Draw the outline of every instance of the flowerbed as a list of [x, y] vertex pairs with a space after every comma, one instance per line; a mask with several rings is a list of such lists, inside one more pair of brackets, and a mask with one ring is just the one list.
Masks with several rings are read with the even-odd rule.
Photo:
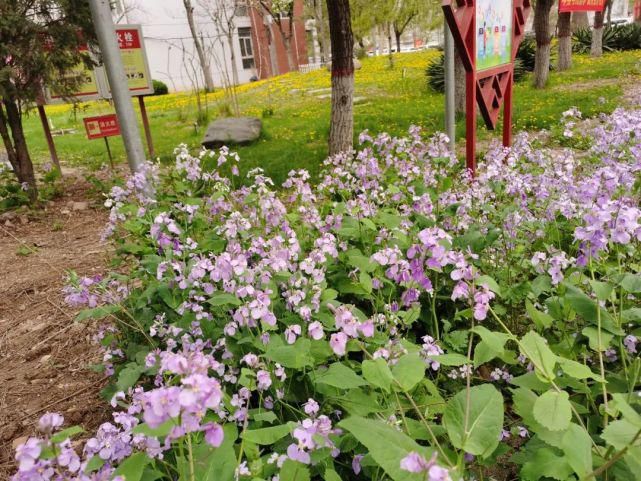
[[[237, 175], [238, 156], [226, 149], [192, 157], [185, 147], [177, 150], [175, 170], [160, 173], [153, 166], [111, 192], [108, 234], [116, 240], [120, 260], [134, 265], [129, 276], [73, 279], [66, 293], [69, 303], [88, 306], [79, 319], [104, 318], [110, 321], [98, 336], [105, 351], [104, 368], [114, 381], [105, 393], [115, 409], [113, 422], [102, 425], [80, 451], [70, 440], [80, 429], [61, 430], [62, 418], [48, 413], [40, 422], [41, 438], [31, 438], [16, 451], [20, 467], [14, 479], [253, 480], [289, 481], [359, 479], [407, 481], [472, 478], [637, 479], [641, 454], [641, 417], [637, 392], [641, 363], [636, 355], [641, 287], [638, 246], [641, 232], [637, 175], [641, 165], [641, 111], [618, 111], [602, 121], [584, 140], [592, 146], [579, 160], [571, 150], [552, 151], [536, 148], [522, 135], [511, 150], [492, 149], [473, 181], [447, 153], [442, 136], [425, 142], [414, 128], [407, 138], [362, 135], [358, 154], [328, 159], [320, 184], [312, 186], [305, 171], [294, 171], [279, 190], [257, 168], [244, 186]], [[577, 111], [564, 116], [565, 136], [576, 138]]]

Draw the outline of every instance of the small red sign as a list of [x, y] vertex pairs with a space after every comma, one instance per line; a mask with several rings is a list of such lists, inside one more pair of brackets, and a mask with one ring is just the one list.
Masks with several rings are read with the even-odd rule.
[[116, 31], [117, 38], [120, 49], [141, 49], [141, 44], [138, 30], [134, 29], [124, 29], [118, 28]]
[[606, 0], [559, 0], [559, 12], [572, 12], [595, 11], [603, 11], [605, 7]]
[[116, 114], [110, 114], [101, 116], [85, 118], [83, 120], [87, 134], [88, 139], [90, 140], [112, 136], [120, 135], [120, 128]]

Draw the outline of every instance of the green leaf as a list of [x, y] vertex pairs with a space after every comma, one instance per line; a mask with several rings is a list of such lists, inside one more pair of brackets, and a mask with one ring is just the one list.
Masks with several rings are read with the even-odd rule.
[[535, 481], [543, 477], [552, 478], [560, 481], [564, 481], [572, 474], [573, 470], [569, 463], [564, 457], [556, 455], [552, 449], [548, 448], [542, 448], [537, 450], [531, 458], [523, 466], [520, 473], [523, 480], [528, 481]]
[[612, 292], [614, 286], [609, 283], [593, 280], [589, 280], [590, 284], [594, 293], [599, 301], [605, 301], [609, 299]]
[[374, 360], [365, 360], [362, 364], [362, 373], [364, 378], [371, 384], [388, 392], [390, 391], [390, 387], [394, 379], [391, 371], [385, 360], [381, 358]]
[[252, 430], [245, 430], [241, 435], [242, 438], [253, 443], [260, 445], [270, 445], [281, 439], [290, 433], [293, 429], [292, 424], [286, 424], [270, 427]]
[[72, 426], [61, 431], [55, 434], [51, 438], [51, 443], [59, 443], [65, 441], [66, 439], [70, 439], [74, 436], [85, 431], [79, 426]]
[[382, 407], [380, 406], [374, 393], [366, 393], [363, 389], [358, 388], [349, 390], [345, 395], [341, 396], [339, 402], [342, 407], [350, 414], [361, 416], [366, 416], [372, 413], [381, 411]]
[[340, 362], [337, 362], [330, 365], [328, 369], [315, 371], [316, 376], [315, 381], [318, 384], [326, 384], [341, 389], [351, 389], [369, 384], [365, 380], [348, 367]]
[[[444, 412], [442, 421], [454, 446], [468, 453], [485, 457], [489, 456], [498, 446], [500, 434], [503, 426], [504, 408], [502, 395], [495, 387], [489, 384], [484, 384], [470, 388], [469, 397], [465, 389], [461, 391], [449, 400]], [[466, 416], [466, 414], [469, 398], [469, 411]]]
[[493, 278], [487, 275], [481, 275], [476, 279], [475, 284], [479, 286], [485, 285], [493, 292], [498, 296], [502, 297], [500, 286], [498, 284]]
[[299, 462], [288, 459], [284, 463], [280, 471], [279, 476], [280, 481], [310, 481], [310, 474], [307, 466]]
[[[601, 436], [605, 441], [616, 449], [619, 450], [623, 449], [631, 443], [639, 431], [641, 429], [626, 419], [612, 421], [604, 430]], [[634, 444], [636, 446], [641, 445], [641, 439], [637, 438]]]
[[135, 434], [143, 434], [149, 437], [161, 438], [167, 436], [176, 423], [173, 419], [169, 419], [156, 428], [151, 428], [148, 424], [144, 423], [138, 425], [131, 431]]
[[129, 388], [134, 386], [140, 377], [143, 372], [144, 372], [145, 368], [133, 362], [126, 365], [118, 374], [118, 379], [116, 385], [118, 390], [126, 392]]
[[596, 301], [592, 299], [579, 289], [566, 282], [563, 284], [566, 288], [565, 299], [569, 302], [574, 311], [587, 321], [595, 325], [599, 322], [599, 316], [602, 328], [614, 334], [623, 335], [624, 333], [620, 328], [616, 327], [612, 318], [608, 311], [597, 305]]
[[86, 309], [79, 312], [75, 319], [76, 322], [79, 322], [90, 319], [102, 319], [112, 314], [119, 312], [122, 308], [118, 305], [105, 305], [107, 306], [102, 306], [91, 309]]
[[324, 474], [323, 477], [326, 481], [342, 481], [340, 477], [336, 471], [330, 468], [326, 469]]
[[570, 359], [559, 357], [558, 359], [560, 367], [561, 367], [564, 373], [573, 378], [582, 380], [583, 379], [591, 378], [597, 380], [601, 380], [600, 376], [596, 375], [589, 367], [576, 361]]
[[174, 310], [178, 308], [180, 304], [180, 299], [176, 298], [173, 292], [167, 285], [163, 284], [158, 286], [157, 292], [160, 297], [165, 303], [166, 305]]
[[398, 361], [397, 364], [392, 367], [392, 374], [403, 390], [410, 391], [424, 378], [426, 366], [425, 361], [416, 353], [403, 355]]
[[582, 330], [582, 334], [588, 338], [589, 345], [592, 350], [597, 351], [604, 351], [608, 349], [611, 341], [615, 337], [609, 333], [602, 330], [601, 335], [600, 344], [599, 341], [599, 333], [598, 329], [590, 326], [586, 327]]
[[214, 448], [205, 443], [198, 445], [194, 448], [195, 470], [195, 479], [199, 481], [234, 481], [234, 473], [237, 466], [237, 460], [234, 445], [238, 436], [237, 427], [232, 424], [227, 424], [223, 426], [224, 432], [224, 437], [222, 445], [218, 448]]
[[593, 467], [592, 454], [592, 441], [590, 436], [583, 428], [576, 424], [572, 423], [564, 435], [562, 441], [562, 448], [569, 464], [581, 480], [591, 472]]
[[554, 319], [548, 314], [544, 312], [540, 311], [528, 300], [526, 302], [526, 310], [529, 316], [535, 324], [538, 329], [541, 330], [550, 327], [553, 323]]
[[215, 307], [228, 305], [233, 306], [239, 306], [243, 303], [234, 295], [226, 292], [219, 291], [214, 293], [207, 301], [207, 303]]
[[539, 424], [548, 429], [554, 431], [559, 431], [566, 430], [570, 424], [572, 415], [571, 406], [569, 399], [569, 395], [564, 391], [559, 392], [550, 390], [539, 397], [534, 404], [533, 413], [534, 417]]
[[538, 375], [543, 379], [549, 381], [553, 380], [555, 377], [554, 369], [557, 359], [556, 355], [551, 351], [543, 337], [533, 331], [529, 331], [522, 339], [520, 343], [521, 352], [531, 361], [535, 368]]
[[311, 342], [308, 338], [299, 338], [293, 345], [283, 344], [281, 339], [274, 337], [268, 346], [265, 356], [275, 363], [278, 363], [285, 367], [295, 369], [302, 369], [303, 367], [313, 365], [313, 359], [310, 354]]
[[373, 289], [373, 285], [371, 276], [367, 273], [363, 271], [362, 270], [359, 274], [359, 283], [362, 288], [369, 294], [371, 293]]
[[506, 342], [510, 339], [509, 335], [502, 333], [491, 331], [483, 326], [477, 326], [472, 330], [481, 337], [482, 341], [475, 346], [474, 355], [474, 365], [478, 366], [495, 358], [496, 357], [501, 357], [505, 355], [505, 351], [504, 347]]
[[395, 481], [420, 481], [425, 478], [419, 474], [414, 474], [400, 469], [400, 460], [413, 451], [418, 453], [429, 459], [430, 457], [427, 449], [419, 445], [407, 435], [380, 421], [353, 416], [340, 422], [338, 426], [348, 431], [362, 444], [368, 449], [369, 454], [378, 465], [385, 470], [386, 474]]
[[114, 476], [123, 476], [126, 481], [140, 481], [145, 467], [151, 462], [151, 459], [144, 453], [139, 452], [130, 456], [122, 462], [114, 472]]
[[629, 273], [626, 273], [623, 277], [619, 284], [623, 289], [630, 293], [641, 293], [641, 276]]
[[611, 405], [622, 414], [625, 419], [633, 424], [641, 429], [641, 415], [626, 401], [627, 395], [619, 393], [612, 394], [613, 399]]
[[438, 362], [442, 365], [447, 366], [461, 366], [469, 363], [469, 359], [465, 356], [460, 354], [454, 353], [449, 353], [436, 356], [430, 356], [431, 360]]
[[83, 472], [88, 474], [96, 471], [100, 469], [105, 464], [105, 460], [101, 459], [98, 455], [95, 455], [91, 457], [87, 463], [85, 468], [84, 468]]

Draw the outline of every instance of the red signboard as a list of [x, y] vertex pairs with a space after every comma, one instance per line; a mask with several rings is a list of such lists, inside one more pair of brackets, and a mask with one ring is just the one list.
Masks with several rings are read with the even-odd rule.
[[559, 12], [573, 12], [596, 11], [603, 11], [605, 7], [606, 0], [559, 0]]
[[85, 118], [83, 120], [87, 134], [88, 139], [90, 140], [120, 135], [120, 129], [117, 117], [115, 114], [110, 114], [101, 116]]

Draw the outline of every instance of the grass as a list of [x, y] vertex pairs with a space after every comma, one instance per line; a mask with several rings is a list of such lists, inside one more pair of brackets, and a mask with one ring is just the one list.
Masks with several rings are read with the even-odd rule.
[[[314, 176], [326, 154], [330, 107], [329, 92], [330, 74], [325, 69], [306, 74], [294, 73], [238, 87], [242, 115], [260, 116], [265, 124], [261, 140], [251, 145], [237, 148], [245, 170], [259, 166], [280, 183], [291, 168], [307, 168]], [[442, 95], [428, 90], [424, 74], [427, 63], [438, 54], [435, 50], [417, 53], [397, 54], [394, 58], [394, 67], [390, 69], [387, 57], [367, 58], [362, 61], [362, 69], [356, 72], [356, 96], [364, 98], [355, 105], [355, 134], [367, 129], [374, 133], [385, 131], [395, 135], [404, 134], [411, 124], [422, 125], [429, 133], [442, 129], [444, 118]], [[534, 90], [529, 76], [515, 87], [514, 123], [517, 130], [547, 129], [556, 124], [563, 111], [575, 105], [588, 116], [611, 111], [616, 107], [623, 90], [623, 84], [641, 76], [641, 51], [607, 54], [598, 59], [575, 55], [573, 70], [561, 73], [552, 72], [546, 90]], [[195, 94], [180, 93], [146, 99], [156, 151], [162, 160], [170, 161], [174, 147], [182, 142], [197, 150], [206, 126], [195, 125], [198, 114]], [[87, 141], [82, 122], [83, 117], [114, 112], [110, 103], [102, 101], [78, 105], [75, 109], [70, 105], [47, 105], [48, 115], [55, 128], [76, 129], [76, 133], [55, 137], [58, 153], [64, 162], [95, 167], [108, 162], [103, 140]], [[39, 118], [32, 112], [25, 122], [28, 141], [34, 160], [44, 163], [49, 157]], [[211, 120], [228, 108], [221, 91], [206, 95], [206, 115]], [[124, 162], [122, 139], [115, 137], [110, 139], [112, 151], [117, 161]], [[480, 121], [479, 134], [481, 139], [499, 135], [485, 131]], [[461, 118], [457, 125], [457, 136], [464, 136], [464, 124]], [[309, 91], [327, 89], [315, 93]]]

